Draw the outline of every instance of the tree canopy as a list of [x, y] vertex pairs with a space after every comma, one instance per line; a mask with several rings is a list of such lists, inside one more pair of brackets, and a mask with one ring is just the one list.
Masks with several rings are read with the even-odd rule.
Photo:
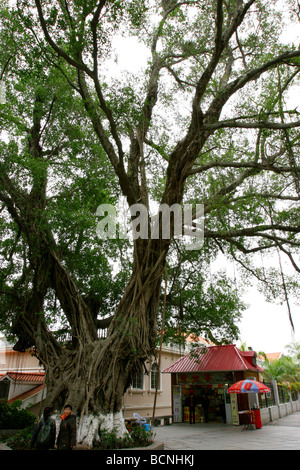
[[300, 376], [300, 372], [299, 363], [295, 363], [290, 356], [283, 355], [279, 358], [271, 361], [266, 360], [263, 364], [264, 372], [265, 377], [269, 380], [275, 380], [279, 382], [283, 381], [297, 383], [299, 388]]
[[[118, 413], [121, 406], [121, 398], [135, 372], [154, 351], [160, 322], [161, 284], [165, 272], [168, 278], [166, 321], [169, 327], [191, 328], [221, 342], [237, 336], [236, 322], [243, 308], [235, 285], [221, 273], [213, 278], [209, 276], [210, 264], [220, 252], [234, 260], [249, 274], [256, 276], [273, 296], [278, 296], [281, 285], [284, 301], [297, 289], [297, 280], [280, 271], [263, 269], [255, 264], [255, 254], [285, 256], [298, 274], [299, 224], [299, 113], [296, 100], [288, 95], [299, 82], [299, 48], [292, 41], [282, 42], [280, 35], [288, 21], [299, 21], [298, 3], [291, 0], [268, 2], [264, 0], [164, 1], [71, 0], [67, 1], [17, 0], [15, 4], [1, 6], [1, 79], [6, 88], [6, 98], [0, 105], [1, 153], [0, 157], [1, 245], [1, 329], [11, 324], [20, 349], [35, 344], [39, 357], [46, 367], [47, 397], [59, 406], [68, 397], [82, 417], [92, 413]], [[152, 205], [203, 204], [205, 220], [203, 249], [190, 251], [184, 241], [173, 236], [174, 222], [172, 218], [170, 238], [136, 238], [130, 247], [126, 240], [100, 240], [96, 233], [96, 210], [103, 203], [116, 204], [122, 194], [129, 207], [140, 203], [150, 211]], [[130, 39], [144, 51], [146, 59], [135, 73], [118, 70], [115, 48], [118, 40], [131, 45]], [[50, 329], [61, 320], [72, 337], [69, 347], [65, 350]], [[108, 327], [106, 338], [98, 339], [97, 329], [104, 325]], [[114, 278], [114, 268], [121, 260], [121, 270]]]

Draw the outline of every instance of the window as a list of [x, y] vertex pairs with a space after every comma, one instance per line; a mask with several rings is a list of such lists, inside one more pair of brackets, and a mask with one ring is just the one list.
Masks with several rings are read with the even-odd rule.
[[143, 390], [144, 386], [144, 375], [142, 371], [139, 373], [134, 374], [132, 381], [132, 386], [131, 384], [132, 389]]
[[158, 379], [158, 385], [157, 389], [160, 390], [161, 388], [160, 377], [160, 373], [158, 370], [158, 365], [155, 363], [153, 363], [151, 368], [150, 375], [150, 387], [153, 391], [154, 390], [156, 389], [157, 381]]
[[10, 385], [10, 381], [9, 379], [5, 379], [0, 382], [0, 399], [4, 399], [4, 400], [8, 399]]

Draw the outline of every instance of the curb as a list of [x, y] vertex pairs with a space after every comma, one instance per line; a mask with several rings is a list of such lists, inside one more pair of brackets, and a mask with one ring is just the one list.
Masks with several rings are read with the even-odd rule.
[[[145, 450], [145, 451], [152, 450], [150, 451], [157, 450], [164, 450], [164, 443], [160, 441], [154, 441], [152, 444], [146, 447], [127, 448], [119, 449], [115, 449], [111, 450], [114, 452], [123, 451], [136, 451]], [[102, 450], [100, 449], [90, 449], [87, 445], [78, 444], [72, 449], [75, 450], [79, 451], [90, 450]]]
[[7, 444], [1, 443], [0, 443], [0, 451], [5, 450], [13, 450], [6, 445]]
[[138, 451], [143, 450], [147, 451], [150, 450], [164, 450], [164, 443], [160, 441], [154, 441], [152, 444], [146, 447], [131, 448], [121, 449], [120, 450], [136, 451], [137, 449]]

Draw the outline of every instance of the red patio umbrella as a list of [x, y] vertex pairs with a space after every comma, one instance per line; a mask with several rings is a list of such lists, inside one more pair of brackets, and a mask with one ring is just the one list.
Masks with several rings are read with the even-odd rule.
[[[252, 393], [267, 393], [271, 392], [270, 388], [261, 382], [249, 379], [246, 379], [239, 381], [234, 384], [228, 389], [228, 393], [247, 393], [248, 395], [248, 400], [249, 410], [251, 409], [250, 405], [249, 394]], [[261, 427], [261, 422], [258, 421], [256, 424], [256, 427], [259, 428]], [[255, 421], [257, 420], [257, 416], [255, 416]], [[253, 424], [252, 422], [250, 426]]]
[[249, 379], [245, 379], [240, 381], [239, 381], [234, 384], [230, 387], [228, 389], [228, 393], [267, 393], [271, 392], [270, 388], [261, 382]]

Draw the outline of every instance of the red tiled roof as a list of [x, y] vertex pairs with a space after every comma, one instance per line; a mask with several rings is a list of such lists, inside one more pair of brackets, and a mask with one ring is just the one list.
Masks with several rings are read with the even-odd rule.
[[195, 343], [193, 342], [197, 342], [209, 345], [213, 345], [215, 344], [210, 341], [205, 339], [205, 338], [197, 336], [198, 335], [193, 334], [189, 334], [185, 339], [185, 341]]
[[22, 382], [31, 382], [40, 383], [44, 381], [44, 376], [45, 376], [44, 372], [38, 373], [32, 373], [12, 372], [8, 372], [1, 377], [1, 378], [6, 377], [8, 377], [15, 381]]
[[182, 357], [172, 365], [163, 371], [165, 373], [190, 372], [236, 371], [249, 370], [260, 372], [264, 371], [259, 366], [252, 364], [252, 358], [255, 354], [254, 351], [247, 351], [246, 353], [241, 351], [234, 345], [222, 345], [220, 346], [210, 346], [206, 348], [196, 348], [193, 352]]
[[45, 388], [47, 387], [43, 384], [35, 387], [7, 401], [11, 404], [17, 400], [25, 401], [24, 400], [34, 395], [43, 390], [44, 386]]
[[266, 355], [266, 359], [263, 355], [259, 355], [258, 358], [263, 361], [265, 361], [267, 359], [268, 361], [272, 361], [276, 360], [280, 358], [282, 354], [281, 352], [277, 352], [273, 353], [267, 353]]

